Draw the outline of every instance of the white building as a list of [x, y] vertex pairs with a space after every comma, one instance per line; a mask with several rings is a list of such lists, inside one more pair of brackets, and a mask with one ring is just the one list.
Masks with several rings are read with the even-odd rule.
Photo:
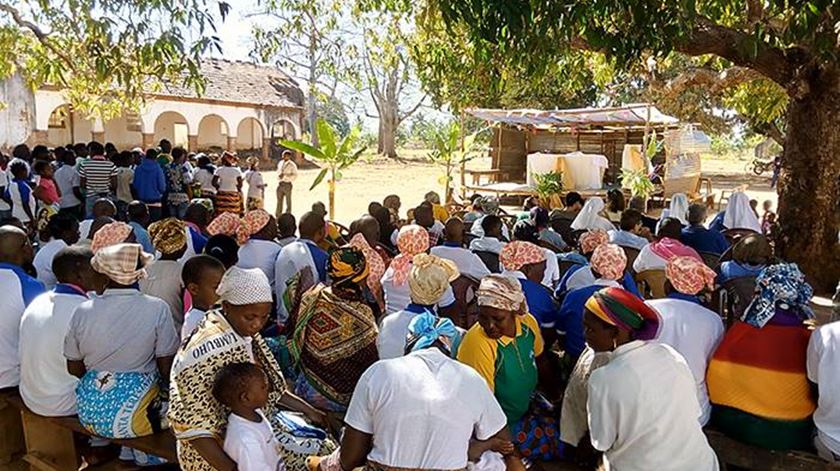
[[[276, 68], [207, 58], [202, 63], [201, 70], [206, 80], [206, 89], [200, 97], [191, 89], [178, 85], [166, 84], [159, 93], [150, 94], [143, 110], [138, 113], [129, 113], [106, 122], [97, 119], [89, 120], [72, 111], [60, 89], [47, 86], [38, 89], [28, 97], [21, 96], [20, 87], [0, 87], [0, 102], [13, 103], [34, 99], [34, 106], [19, 105], [6, 110], [0, 121], [7, 121], [4, 132], [6, 139], [28, 133], [26, 141], [30, 146], [44, 144], [50, 147], [94, 140], [104, 143], [112, 142], [121, 150], [135, 147], [150, 148], [165, 138], [192, 151], [215, 149], [236, 150], [262, 149], [262, 156], [268, 158], [278, 139], [296, 139], [300, 137], [304, 115], [304, 95], [294, 80]], [[21, 142], [4, 142], [0, 138], [0, 147], [9, 147]], [[15, 127], [24, 129], [24, 133], [12, 131]]]

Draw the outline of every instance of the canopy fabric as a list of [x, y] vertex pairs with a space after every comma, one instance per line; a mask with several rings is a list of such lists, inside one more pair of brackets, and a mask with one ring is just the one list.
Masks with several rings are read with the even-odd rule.
[[[627, 106], [608, 108], [589, 108], [558, 110], [510, 109], [511, 110], [475, 108], [464, 110], [469, 114], [479, 119], [491, 122], [523, 127], [547, 128], [558, 127], [594, 126], [614, 126], [618, 127], [639, 126], [644, 126], [648, 123], [655, 125], [674, 125], [679, 123], [678, 119], [664, 114], [653, 105], [641, 104], [632, 104]], [[650, 110], [650, 120], [648, 121], [648, 110]]]

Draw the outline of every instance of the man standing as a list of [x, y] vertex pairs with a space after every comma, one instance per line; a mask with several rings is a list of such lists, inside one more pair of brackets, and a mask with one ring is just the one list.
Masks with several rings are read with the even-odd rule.
[[[297, 176], [298, 167], [292, 160], [292, 152], [288, 150], [284, 150], [282, 154], [282, 159], [278, 165], [279, 181], [276, 193], [277, 199], [277, 204], [276, 217], [279, 219], [281, 215], [285, 212], [291, 213], [292, 209], [292, 194], [293, 184]], [[285, 203], [286, 209], [284, 212], [284, 206], [283, 201], [285, 197]]]
[[85, 211], [86, 217], [91, 217], [94, 203], [101, 198], [109, 198], [116, 188], [117, 184], [117, 170], [115, 164], [106, 158], [104, 146], [98, 142], [94, 141], [87, 146], [92, 157], [82, 163], [79, 170], [80, 180], [80, 187], [84, 190], [85, 196]]

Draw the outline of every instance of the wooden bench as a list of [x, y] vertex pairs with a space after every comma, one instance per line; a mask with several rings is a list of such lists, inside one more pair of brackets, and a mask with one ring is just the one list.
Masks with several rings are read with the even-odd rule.
[[840, 464], [828, 463], [815, 454], [802, 451], [774, 451], [742, 443], [726, 436], [721, 432], [709, 429], [704, 429], [710, 444], [717, 454], [722, 470], [726, 470], [728, 465], [748, 470], [773, 471], [840, 471]]
[[[26, 453], [23, 458], [33, 469], [48, 471], [77, 471], [80, 465], [80, 455], [77, 451], [74, 434], [95, 437], [91, 432], [84, 428], [76, 417], [46, 417], [38, 415], [29, 410], [18, 394], [4, 394], [0, 400], [19, 410], [21, 415], [26, 446]], [[161, 457], [172, 463], [177, 463], [176, 440], [171, 431], [167, 430], [150, 436], [131, 439], [107, 439], [112, 443], [141, 451], [145, 453]]]

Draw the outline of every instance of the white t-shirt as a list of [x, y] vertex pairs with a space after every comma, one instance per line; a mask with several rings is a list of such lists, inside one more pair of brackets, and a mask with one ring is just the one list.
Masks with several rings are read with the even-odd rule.
[[457, 267], [461, 274], [469, 276], [478, 280], [491, 273], [486, 266], [478, 256], [467, 249], [462, 247], [439, 246], [431, 248], [430, 254], [452, 261]]
[[59, 292], [48, 292], [37, 297], [24, 312], [20, 325], [20, 343], [19, 348], [21, 364], [20, 393], [24, 402], [34, 413], [45, 416], [67, 416], [76, 414], [76, 398], [75, 389], [79, 380], [68, 373], [66, 360], [63, 353], [63, 346], [74, 311], [81, 303], [87, 300], [86, 296], [62, 285]]
[[0, 267], [0, 318], [0, 389], [19, 385], [20, 377], [19, 338], [19, 331], [22, 314], [28, 306], [44, 291], [43, 284], [27, 275], [18, 267], [12, 267], [4, 263]]
[[[482, 223], [485, 216], [481, 216], [481, 217], [474, 221], [471, 226], [470, 231], [471, 234], [478, 238], [481, 238], [485, 235]], [[506, 240], [510, 240], [509, 230], [506, 224], [502, 223], [502, 235]]]
[[247, 197], [263, 199], [264, 197], [264, 182], [262, 174], [258, 171], [249, 170], [244, 173], [244, 178], [248, 185], [248, 190]]
[[[399, 286], [395, 284], [393, 268], [389, 267], [381, 279], [381, 283], [384, 295], [386, 307], [386, 314], [394, 313], [405, 309], [411, 301], [410, 296], [410, 289], [408, 281]], [[446, 307], [455, 303], [454, 293], [450, 285], [445, 291], [438, 305], [440, 307]]]
[[633, 264], [633, 270], [637, 273], [650, 270], [664, 270], [667, 264], [667, 261], [652, 251], [649, 244], [641, 249]]
[[840, 397], [838, 393], [840, 389], [840, 322], [833, 322], [819, 328], [812, 333], [809, 341], [807, 359], [807, 369], [808, 379], [819, 385], [819, 394], [818, 405], [814, 415], [814, 420], [820, 440], [835, 454], [840, 454]]
[[388, 315], [383, 318], [380, 324], [377, 340], [377, 348], [380, 360], [402, 357], [405, 353], [405, 346], [408, 333], [408, 327], [412, 319], [420, 314], [418, 313], [403, 310]]
[[717, 457], [709, 444], [698, 421], [700, 410], [695, 391], [695, 382], [687, 363], [672, 347], [656, 342], [633, 341], [616, 348], [609, 362], [591, 373], [588, 388], [588, 420], [592, 444], [595, 449], [604, 452], [606, 470], [718, 471]]
[[37, 253], [34, 258], [33, 264], [36, 269], [38, 279], [45, 285], [46, 289], [51, 289], [56, 285], [57, 281], [52, 269], [52, 262], [56, 254], [68, 245], [62, 240], [52, 240], [44, 245]]
[[286, 309], [285, 304], [282, 300], [286, 290], [286, 283], [297, 273], [307, 267], [311, 270], [313, 277], [318, 278], [318, 273], [317, 268], [307, 244], [313, 242], [303, 240], [299, 240], [289, 244], [281, 249], [276, 258], [274, 267], [275, 279], [275, 293], [277, 301], [277, 312], [278, 322], [283, 323], [288, 319], [289, 315]]
[[256, 410], [262, 419], [258, 424], [232, 413], [229, 415], [223, 450], [237, 463], [237, 470], [242, 471], [280, 471], [286, 468], [280, 454], [280, 445], [272, 430], [270, 422], [265, 416], [260, 409]]
[[181, 339], [183, 340], [193, 333], [200, 323], [206, 316], [206, 311], [204, 311], [193, 307], [184, 315], [184, 322], [181, 331]]
[[[6, 170], [0, 169], [0, 187], [7, 188], [9, 184], [10, 180], [8, 177]], [[7, 211], [12, 210], [10, 206], [4, 199], [0, 198], [0, 211]]]
[[685, 300], [664, 298], [645, 302], [658, 312], [661, 320], [658, 334], [656, 340], [672, 347], [685, 358], [695, 380], [697, 398], [701, 409], [700, 424], [704, 426], [709, 422], [711, 410], [706, 383], [706, 370], [710, 359], [723, 337], [725, 330], [722, 320], [718, 314], [698, 304]]
[[238, 253], [239, 260], [237, 266], [244, 269], [257, 268], [263, 271], [270, 283], [273, 290], [275, 286], [275, 261], [282, 248], [279, 244], [273, 241], [255, 239], [251, 239], [240, 247]]
[[362, 375], [355, 389], [344, 422], [356, 430], [373, 435], [372, 449], [368, 456], [369, 460], [386, 466], [416, 469], [462, 469], [466, 467], [469, 442], [473, 435], [480, 440], [488, 440], [506, 426], [506, 417], [483, 379], [470, 367], [449, 358], [435, 348], [429, 348], [401, 357], [377, 362]]
[[242, 177], [242, 173], [239, 167], [233, 166], [228, 167], [224, 166], [220, 166], [216, 170], [214, 175], [219, 177], [219, 186], [218, 191], [227, 192], [234, 192], [238, 191], [238, 179]]
[[193, 178], [194, 182], [200, 184], [201, 188], [201, 192], [205, 193], [216, 194], [216, 189], [212, 183], [214, 174], [207, 169], [203, 168], [200, 168], [196, 170]]
[[83, 219], [79, 224], [79, 230], [81, 239], [89, 239], [88, 237], [90, 232], [91, 226], [92, 228], [93, 219]]

